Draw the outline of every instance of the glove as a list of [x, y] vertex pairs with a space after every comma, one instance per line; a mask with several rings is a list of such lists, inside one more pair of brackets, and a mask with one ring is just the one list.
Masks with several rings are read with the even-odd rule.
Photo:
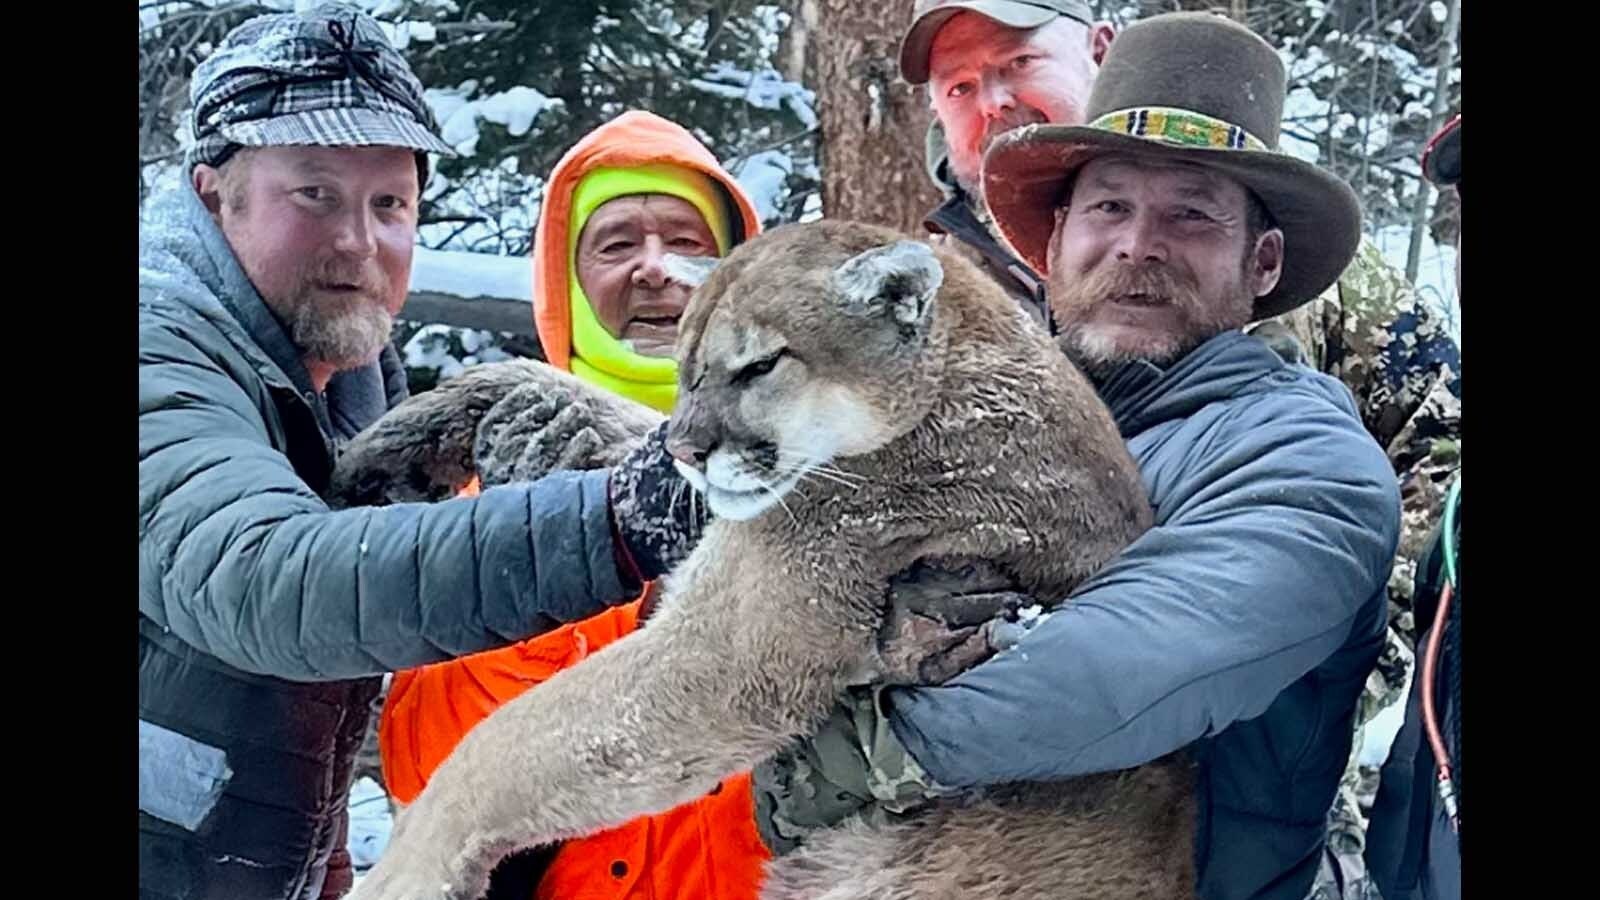
[[653, 580], [668, 572], [687, 557], [699, 540], [710, 517], [706, 503], [680, 474], [665, 446], [667, 423], [662, 423], [611, 470], [608, 492], [616, 535], [625, 548], [641, 579]]
[[1034, 605], [1031, 597], [1016, 590], [1013, 581], [995, 565], [980, 561], [957, 566], [917, 563], [891, 580], [888, 608], [878, 636], [878, 682], [895, 685], [938, 685], [1012, 645], [1037, 618], [1021, 616], [1024, 609]]
[[626, 425], [616, 422], [613, 409], [598, 407], [589, 396], [560, 381], [526, 383], [513, 389], [487, 411], [478, 424], [474, 445], [474, 464], [484, 487], [516, 482], [534, 481], [554, 471], [608, 468], [618, 464], [641, 441], [641, 436], [627, 432]]
[[903, 818], [929, 800], [950, 793], [923, 770], [894, 733], [881, 699], [889, 684], [938, 684], [1012, 645], [1038, 618], [1021, 612], [1034, 604], [997, 568], [982, 562], [956, 567], [917, 564], [891, 581], [885, 619], [879, 633], [879, 683], [849, 689], [816, 733], [753, 769], [756, 829], [774, 855], [784, 855], [800, 845], [810, 830], [832, 827], [854, 814], [876, 824]]

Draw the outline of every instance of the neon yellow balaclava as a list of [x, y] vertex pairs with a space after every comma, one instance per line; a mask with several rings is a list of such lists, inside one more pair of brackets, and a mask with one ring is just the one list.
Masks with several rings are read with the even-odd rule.
[[668, 413], [675, 403], [677, 386], [677, 362], [669, 357], [653, 357], [635, 353], [607, 331], [597, 318], [577, 278], [576, 251], [586, 220], [603, 204], [618, 197], [645, 194], [665, 194], [690, 202], [701, 214], [717, 242], [718, 256], [726, 255], [732, 242], [729, 215], [719, 185], [706, 174], [670, 163], [653, 163], [624, 168], [599, 167], [585, 174], [573, 192], [567, 252], [572, 352], [570, 363], [572, 373], [583, 380]]

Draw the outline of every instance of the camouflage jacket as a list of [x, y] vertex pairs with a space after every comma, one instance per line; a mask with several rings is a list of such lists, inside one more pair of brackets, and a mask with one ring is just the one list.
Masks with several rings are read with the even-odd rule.
[[[1367, 429], [1386, 449], [1399, 474], [1410, 470], [1433, 453], [1435, 442], [1458, 437], [1460, 351], [1439, 313], [1420, 301], [1410, 283], [1383, 259], [1378, 247], [1364, 237], [1353, 260], [1338, 282], [1311, 302], [1282, 315], [1246, 328], [1298, 362], [1341, 379], [1355, 395]], [[1454, 403], [1436, 393], [1441, 387]]]

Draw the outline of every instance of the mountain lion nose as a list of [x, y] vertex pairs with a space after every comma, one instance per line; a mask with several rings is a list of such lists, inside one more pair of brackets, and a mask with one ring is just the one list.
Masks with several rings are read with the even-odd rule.
[[666, 441], [666, 448], [669, 454], [677, 460], [698, 469], [704, 469], [706, 461], [712, 448], [702, 446], [682, 435], [669, 435]]

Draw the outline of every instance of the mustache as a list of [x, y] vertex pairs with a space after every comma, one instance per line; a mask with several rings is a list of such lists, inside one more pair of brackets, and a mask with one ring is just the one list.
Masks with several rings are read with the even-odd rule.
[[688, 288], [676, 282], [670, 282], [658, 288], [645, 285], [631, 285], [625, 296], [630, 312], [630, 318], [639, 318], [680, 317], [686, 308], [690, 292]]
[[349, 285], [366, 294], [382, 294], [387, 292], [389, 280], [378, 266], [332, 259], [310, 264], [304, 270], [305, 281], [315, 284]]
[[1114, 262], [1100, 267], [1056, 288], [1069, 308], [1087, 309], [1097, 305], [1131, 297], [1142, 298], [1152, 304], [1171, 304], [1187, 310], [1199, 308], [1199, 284], [1193, 276], [1159, 262], [1123, 263]]

